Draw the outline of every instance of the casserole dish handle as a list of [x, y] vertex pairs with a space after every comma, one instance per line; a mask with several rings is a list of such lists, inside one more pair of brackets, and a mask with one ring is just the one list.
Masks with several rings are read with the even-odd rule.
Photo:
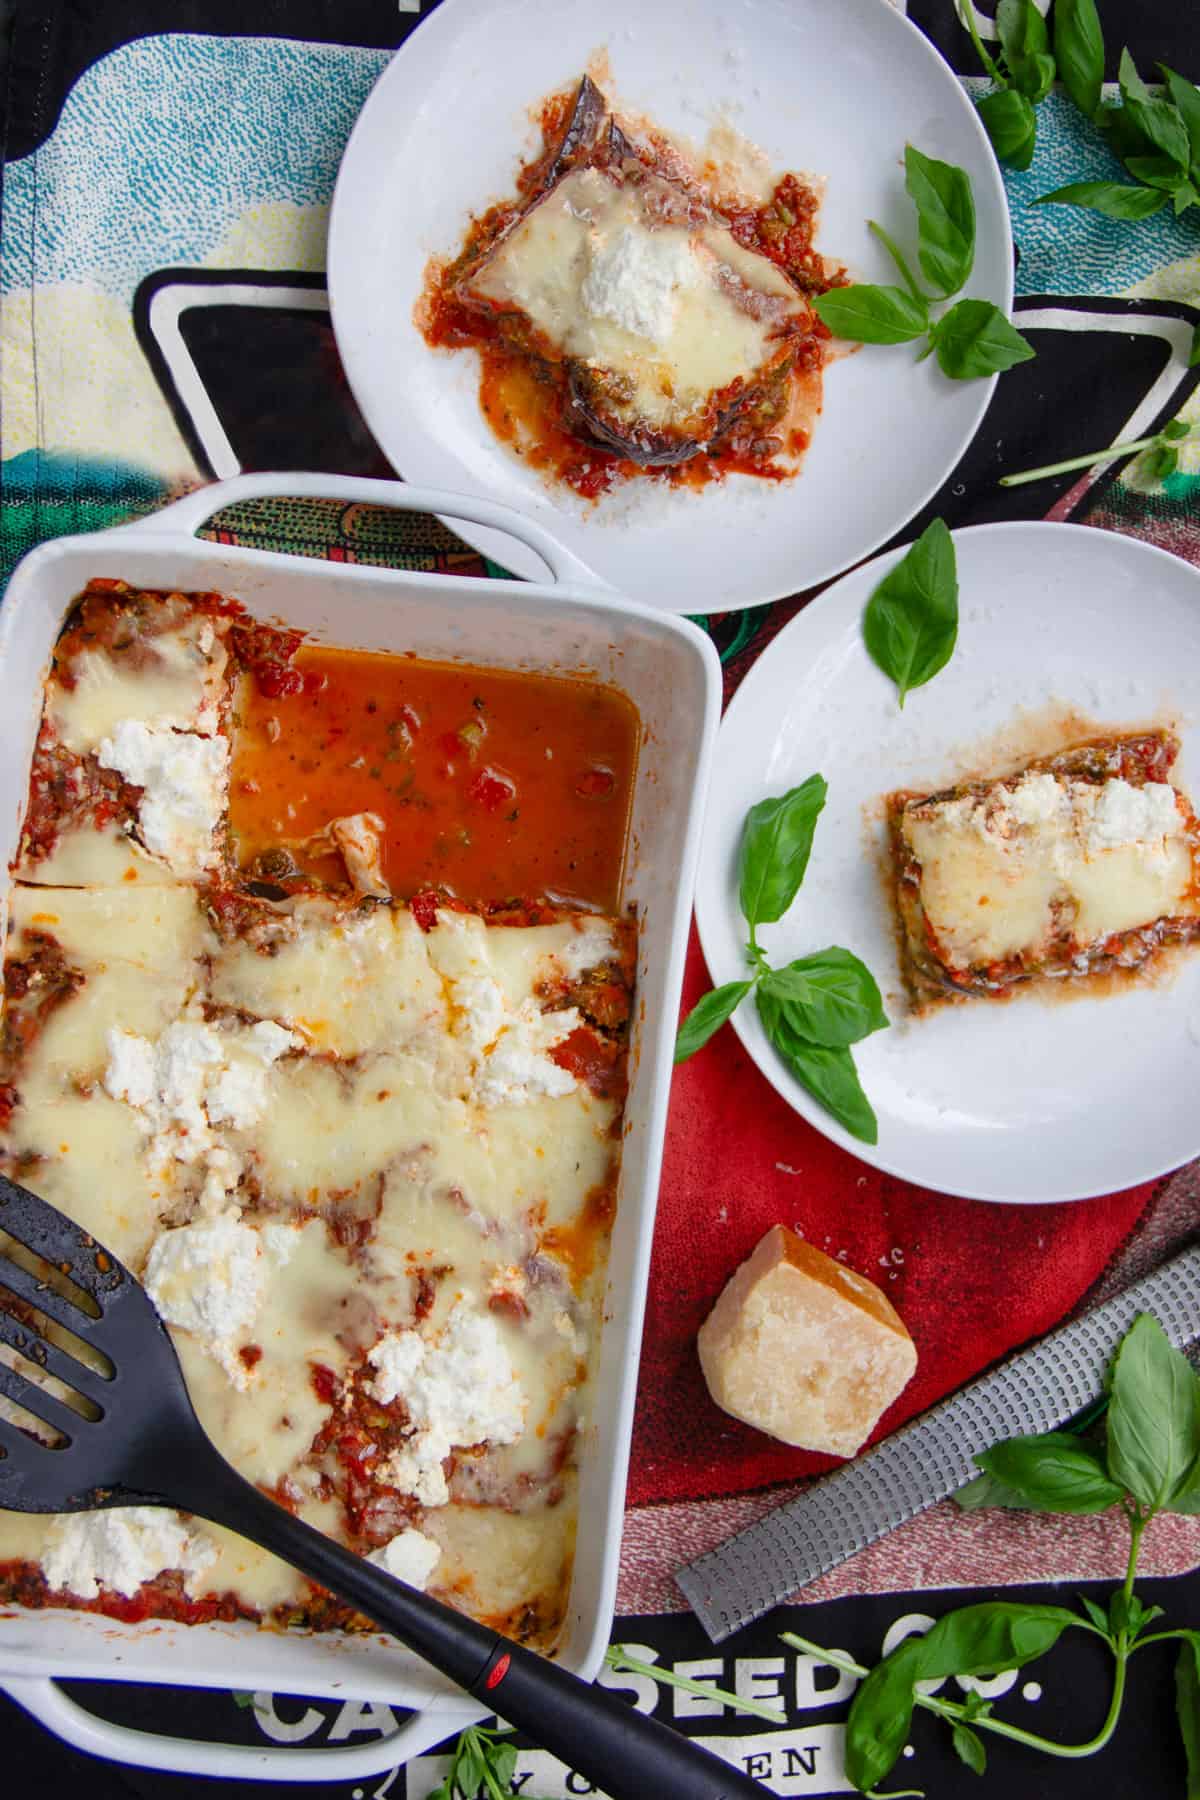
[[514, 537], [543, 561], [554, 583], [588, 587], [609, 595], [614, 591], [580, 559], [558, 542], [544, 527], [513, 508], [481, 498], [389, 480], [301, 471], [271, 472], [245, 474], [208, 485], [118, 530], [141, 534], [192, 536], [213, 514], [232, 504], [252, 499], [277, 498], [331, 499], [439, 516], [444, 520], [464, 519]]
[[137, 1767], [226, 1779], [295, 1782], [345, 1781], [366, 1778], [396, 1768], [487, 1715], [482, 1707], [472, 1706], [412, 1714], [383, 1739], [338, 1749], [290, 1748], [268, 1744], [256, 1747], [162, 1735], [109, 1722], [81, 1706], [48, 1677], [4, 1677], [0, 1685], [21, 1707], [62, 1740], [82, 1752]]

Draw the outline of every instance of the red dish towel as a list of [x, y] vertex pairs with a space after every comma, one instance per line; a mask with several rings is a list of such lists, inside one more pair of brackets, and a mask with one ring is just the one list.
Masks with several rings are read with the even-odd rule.
[[[787, 1106], [760, 1074], [729, 1026], [676, 1072], [668, 1128], [647, 1314], [629, 1497], [630, 1505], [734, 1494], [836, 1467], [832, 1458], [788, 1448], [728, 1417], [708, 1397], [695, 1351], [695, 1335], [724, 1283], [769, 1227], [781, 1222], [879, 1284], [905, 1320], [920, 1354], [916, 1376], [878, 1428], [882, 1436], [1004, 1354], [1053, 1327], [1087, 1291], [1128, 1236], [1156, 1184], [1085, 1202], [1056, 1205], [997, 1205], [949, 1198], [881, 1174], [824, 1138]], [[691, 1007], [710, 983], [694, 933], [684, 982], [684, 1007]]]

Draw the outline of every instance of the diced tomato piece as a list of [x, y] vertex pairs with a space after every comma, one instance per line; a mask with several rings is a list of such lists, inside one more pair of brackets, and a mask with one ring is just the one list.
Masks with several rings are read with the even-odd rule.
[[489, 766], [481, 769], [471, 782], [467, 790], [469, 799], [489, 811], [497, 811], [503, 805], [512, 803], [516, 795], [516, 786], [512, 780]]
[[606, 798], [613, 792], [615, 784], [614, 774], [610, 769], [600, 766], [595, 766], [582, 772], [575, 785], [575, 792], [582, 797], [591, 798]]

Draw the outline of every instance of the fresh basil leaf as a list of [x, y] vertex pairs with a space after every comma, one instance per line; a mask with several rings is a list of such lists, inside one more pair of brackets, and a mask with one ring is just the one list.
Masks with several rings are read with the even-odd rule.
[[974, 1458], [981, 1468], [1024, 1497], [1025, 1503], [1036, 1511], [1064, 1514], [1090, 1514], [1104, 1511], [1121, 1501], [1125, 1491], [1108, 1478], [1100, 1450], [1071, 1433], [1053, 1432], [1034, 1436], [1019, 1436], [997, 1445]]
[[1050, 91], [1055, 77], [1055, 64], [1051, 55], [1035, 55], [1020, 60], [1011, 67], [1013, 86], [1034, 105], [1040, 103]]
[[1190, 158], [1194, 178], [1200, 179], [1200, 90], [1188, 80], [1161, 63], [1160, 68], [1166, 82], [1170, 96], [1188, 133], [1190, 145]]
[[1109, 1629], [1107, 1615], [1101, 1607], [1087, 1596], [1079, 1595], [1080, 1602], [1090, 1621], [1100, 1630], [1107, 1634]]
[[1131, 100], [1136, 103], [1150, 103], [1153, 97], [1138, 73], [1135, 62], [1126, 46], [1122, 51], [1119, 63], [1118, 75], [1119, 85], [1123, 99], [1127, 105]]
[[460, 1738], [452, 1773], [455, 1784], [466, 1794], [474, 1796], [483, 1783], [486, 1765], [484, 1748], [473, 1729], [468, 1728]]
[[501, 1791], [508, 1792], [512, 1776], [514, 1775], [518, 1758], [516, 1746], [510, 1742], [494, 1743], [491, 1750], [492, 1773]]
[[1164, 481], [1178, 468], [1179, 452], [1171, 447], [1161, 446], [1146, 453], [1144, 472], [1150, 480]]
[[982, 1742], [978, 1735], [966, 1725], [959, 1723], [954, 1725], [952, 1733], [953, 1748], [962, 1762], [976, 1774], [983, 1775], [986, 1771], [986, 1751]]
[[1088, 181], [1069, 184], [1037, 198], [1034, 204], [1070, 204], [1098, 212], [1109, 218], [1121, 220], [1142, 220], [1159, 211], [1167, 202], [1168, 196], [1163, 191], [1106, 181]]
[[749, 810], [743, 830], [739, 870], [741, 911], [751, 927], [779, 920], [790, 907], [803, 880], [809, 860], [816, 823], [827, 797], [827, 783], [816, 773], [798, 787], [777, 798], [764, 799]]
[[995, 21], [999, 42], [1005, 59], [1011, 71], [1015, 64], [1032, 55], [1048, 53], [1049, 39], [1045, 20], [1032, 0], [999, 0], [995, 13]]
[[1033, 348], [999, 308], [983, 300], [965, 299], [957, 302], [933, 327], [930, 338], [944, 374], [955, 379], [981, 378], [1004, 371], [1035, 356]]
[[1077, 107], [1090, 119], [1094, 119], [1099, 109], [1104, 71], [1104, 42], [1095, 0], [1055, 0], [1053, 16], [1053, 44], [1058, 76]]
[[1123, 1588], [1115, 1589], [1110, 1600], [1107, 1623], [1111, 1636], [1125, 1631], [1131, 1640], [1163, 1614], [1163, 1608], [1156, 1606], [1146, 1608], [1137, 1593], [1132, 1593], [1127, 1597]]
[[985, 1700], [976, 1687], [971, 1687], [967, 1691], [962, 1701], [963, 1712], [966, 1719], [972, 1721], [990, 1716], [994, 1709], [994, 1703], [990, 1700]]
[[988, 1675], [1022, 1666], [1046, 1653], [1066, 1628], [1079, 1626], [1078, 1615], [1068, 1609], [1055, 1606], [1006, 1602], [982, 1602], [947, 1614], [923, 1637], [918, 1679], [939, 1678], [957, 1674]]
[[1153, 100], [1146, 103], [1127, 101], [1124, 110], [1128, 112], [1133, 123], [1139, 127], [1148, 143], [1173, 165], [1180, 177], [1187, 173], [1190, 157], [1190, 144], [1186, 128], [1176, 109], [1169, 102]]
[[1076, 1613], [1057, 1607], [998, 1602], [965, 1607], [944, 1616], [924, 1637], [909, 1637], [871, 1671], [857, 1690], [847, 1718], [845, 1745], [845, 1771], [856, 1787], [865, 1792], [887, 1776], [908, 1738], [916, 1681], [960, 1674], [987, 1675], [1023, 1666], [1050, 1650], [1064, 1629], [1081, 1623]]
[[998, 158], [1016, 169], [1027, 169], [1032, 162], [1036, 141], [1037, 121], [1033, 106], [1025, 95], [1014, 88], [1007, 88], [986, 96], [977, 103], [977, 109]]
[[878, 1141], [877, 1119], [862, 1089], [849, 1049], [812, 1044], [796, 1032], [782, 1006], [760, 987], [756, 996], [760, 1017], [769, 1040], [795, 1077], [850, 1134], [870, 1145]]
[[1157, 1319], [1141, 1313], [1120, 1343], [1113, 1367], [1107, 1427], [1107, 1463], [1109, 1475], [1146, 1508], [1171, 1510], [1174, 1498], [1187, 1499], [1200, 1457], [1200, 1381], [1185, 1357], [1171, 1345]]
[[958, 587], [954, 544], [943, 519], [934, 519], [905, 555], [874, 589], [863, 615], [864, 644], [875, 663], [897, 684], [901, 708], [909, 691], [928, 682], [950, 659], [956, 642], [958, 619]]
[[1200, 192], [1191, 180], [1182, 183], [1172, 190], [1171, 197], [1174, 213], [1178, 218], [1189, 206], [1200, 204]]
[[995, 12], [999, 39], [1013, 86], [1033, 103], [1040, 102], [1048, 92], [1055, 78], [1055, 62], [1049, 51], [1049, 38], [1044, 18], [1032, 0], [1001, 0]]
[[905, 149], [906, 188], [918, 214], [918, 259], [924, 275], [940, 296], [947, 297], [960, 290], [972, 271], [975, 247], [975, 211], [970, 181], [963, 168], [927, 157], [910, 144]]
[[1181, 419], [1175, 419], [1168, 422], [1163, 428], [1159, 435], [1168, 441], [1175, 442], [1185, 439], [1191, 435], [1191, 427]]
[[1155, 147], [1128, 107], [1123, 105], [1102, 106], [1094, 122], [1098, 130], [1104, 135], [1112, 152], [1123, 161], [1132, 156], [1152, 153]]
[[727, 983], [708, 992], [700, 999], [680, 1025], [677, 1036], [673, 1059], [676, 1066], [686, 1060], [706, 1044], [721, 1026], [728, 1020], [754, 984], [750, 979]]
[[982, 1473], [951, 1496], [961, 1510], [972, 1511], [992, 1507], [1017, 1510], [1029, 1510], [1027, 1502], [1016, 1490], [1009, 1488], [991, 1473]]
[[1182, 1641], [1175, 1668], [1175, 1686], [1176, 1712], [1184, 1745], [1187, 1771], [1186, 1800], [1200, 1800], [1200, 1632], [1188, 1630], [1181, 1632]]
[[451, 1779], [448, 1775], [428, 1796], [428, 1800], [456, 1800], [454, 1789], [451, 1783]]
[[835, 336], [854, 342], [892, 344], [909, 341], [922, 336], [929, 326], [928, 304], [897, 286], [862, 284], [848, 287], [835, 288], [812, 298], [812, 304], [822, 321]]
[[852, 953], [838, 946], [796, 960], [781, 969], [772, 969], [763, 979], [762, 987], [780, 1003], [793, 1029], [811, 1043], [833, 1047], [846, 1047], [889, 1025], [877, 984], [869, 969]]
[[1119, 71], [1119, 81], [1124, 103], [1123, 110], [1148, 143], [1168, 158], [1181, 174], [1187, 171], [1191, 153], [1188, 131], [1180, 114], [1172, 103], [1154, 97], [1139, 76], [1132, 58], [1126, 48], [1122, 53]]
[[1165, 190], [1168, 194], [1172, 194], [1180, 184], [1180, 170], [1174, 162], [1160, 154], [1130, 156], [1124, 160], [1126, 168], [1141, 184]]
[[844, 1747], [845, 1771], [852, 1784], [863, 1793], [870, 1793], [889, 1775], [908, 1738], [915, 1702], [915, 1682], [921, 1678], [921, 1660], [924, 1640], [916, 1636], [908, 1638], [872, 1669], [856, 1691], [846, 1721]]

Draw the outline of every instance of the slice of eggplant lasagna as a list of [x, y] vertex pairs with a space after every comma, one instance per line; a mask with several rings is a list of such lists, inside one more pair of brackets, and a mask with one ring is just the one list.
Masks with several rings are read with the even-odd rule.
[[431, 344], [480, 347], [484, 359], [483, 406], [490, 423], [582, 492], [593, 494], [621, 475], [700, 462], [689, 478], [704, 479], [729, 467], [770, 476], [788, 472], [775, 459], [802, 451], [820, 399], [820, 374], [829, 338], [810, 301], [841, 277], [811, 247], [818, 195], [796, 176], [785, 176], [766, 205], [718, 194], [660, 134], [616, 119], [595, 83], [585, 76], [568, 110], [560, 99], [544, 108], [545, 149], [519, 176], [519, 198], [476, 220], [456, 261], [433, 269], [417, 320]]
[[1029, 763], [1004, 779], [966, 783], [932, 795], [896, 793], [888, 801], [897, 901], [908, 977], [918, 1000], [955, 995], [996, 996], [1033, 977], [1086, 977], [1111, 968], [1138, 968], [1165, 945], [1200, 938], [1200, 829], [1188, 798], [1167, 780], [1180, 748], [1173, 733], [1156, 731], [1100, 738]]

